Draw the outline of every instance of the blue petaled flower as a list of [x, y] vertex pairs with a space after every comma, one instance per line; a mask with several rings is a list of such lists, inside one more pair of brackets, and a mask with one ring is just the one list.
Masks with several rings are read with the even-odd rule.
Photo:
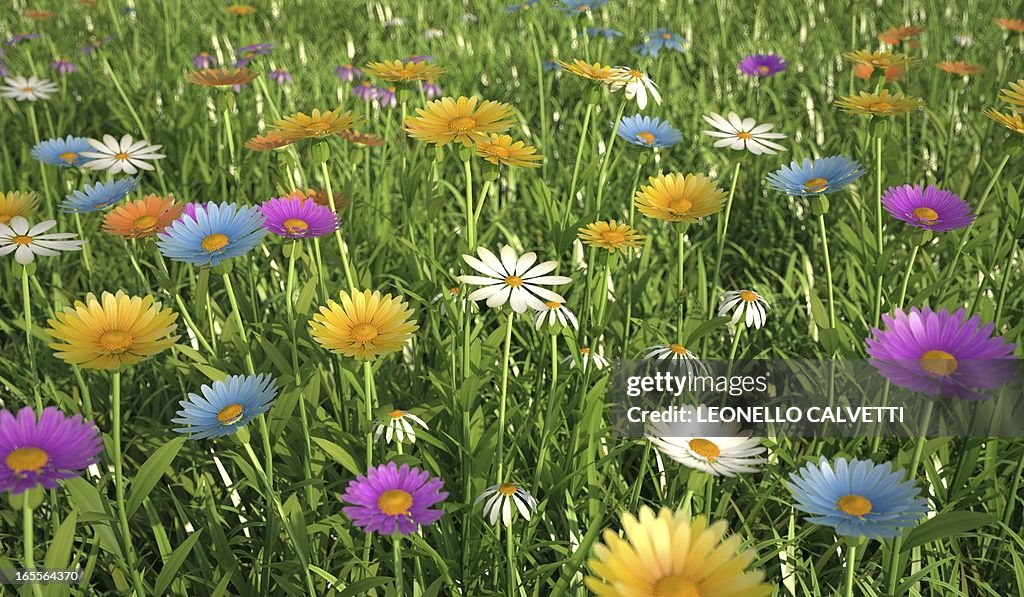
[[683, 37], [660, 28], [646, 33], [644, 37], [644, 42], [635, 47], [634, 51], [643, 56], [657, 57], [661, 50], [667, 48], [683, 53], [685, 50], [684, 45], [688, 41]]
[[607, 28], [591, 27], [586, 29], [586, 34], [591, 37], [603, 37], [606, 39], [612, 39], [622, 37], [624, 33], [612, 28]]
[[122, 178], [85, 186], [83, 190], [77, 190], [66, 196], [65, 200], [59, 205], [59, 209], [64, 212], [77, 213], [89, 213], [103, 210], [120, 201], [136, 190], [138, 178]]
[[622, 118], [617, 132], [620, 137], [633, 144], [641, 146], [654, 148], [669, 147], [678, 143], [682, 138], [681, 133], [665, 122], [656, 117], [652, 118], [645, 116], [636, 115]]
[[92, 150], [87, 138], [68, 135], [66, 138], [57, 138], [41, 141], [32, 150], [32, 154], [35, 159], [47, 164], [65, 167], [79, 166], [90, 159], [82, 157], [81, 152]]
[[791, 472], [789, 488], [796, 501], [794, 508], [812, 515], [805, 518], [810, 522], [834, 527], [837, 535], [873, 539], [893, 538], [900, 535], [903, 529], [912, 527], [927, 511], [926, 499], [916, 497], [921, 489], [911, 480], [905, 480], [903, 470], [893, 471], [891, 461], [877, 466], [873, 461], [837, 459], [832, 465], [823, 456], [817, 466], [809, 462], [798, 474]]
[[586, 13], [604, 6], [608, 0], [562, 0], [562, 5], [557, 8], [567, 14], [579, 14]]
[[247, 376], [229, 376], [224, 380], [201, 386], [202, 396], [192, 393], [188, 393], [188, 400], [179, 401], [182, 410], [177, 411], [178, 417], [171, 420], [184, 426], [173, 430], [187, 435], [193, 440], [213, 438], [232, 434], [258, 416], [267, 412], [271, 407], [277, 393], [273, 378], [268, 374]]
[[196, 207], [194, 217], [181, 217], [159, 235], [157, 243], [160, 251], [164, 256], [174, 260], [200, 265], [216, 266], [226, 259], [241, 256], [259, 244], [268, 231], [262, 227], [265, 217], [258, 207], [244, 207], [229, 203], [210, 203], [205, 206]]
[[806, 196], [839, 192], [866, 173], [859, 163], [842, 156], [833, 156], [814, 160], [804, 159], [802, 163], [793, 162], [788, 166], [784, 166], [767, 176], [767, 181], [774, 189], [792, 196]]

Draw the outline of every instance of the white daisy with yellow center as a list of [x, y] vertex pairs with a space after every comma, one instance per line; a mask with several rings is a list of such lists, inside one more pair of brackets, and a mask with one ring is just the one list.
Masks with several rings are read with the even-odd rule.
[[685, 376], [692, 377], [699, 375], [708, 375], [708, 371], [703, 362], [684, 345], [677, 343], [667, 343], [648, 347], [644, 358], [648, 360], [654, 360], [659, 364], [667, 360], [672, 360]]
[[639, 109], [644, 111], [648, 102], [648, 94], [659, 106], [662, 102], [662, 98], [654, 81], [645, 73], [639, 69], [619, 66], [615, 67], [620, 76], [609, 86], [612, 92], [625, 88], [625, 95], [628, 100], [636, 100]]
[[496, 525], [499, 517], [506, 528], [511, 526], [514, 515], [516, 511], [528, 522], [538, 507], [538, 501], [525, 489], [515, 483], [503, 483], [490, 486], [474, 500], [474, 506], [485, 500], [483, 514], [489, 521], [491, 525]]
[[479, 259], [470, 255], [463, 255], [463, 259], [475, 270], [484, 275], [460, 275], [458, 280], [468, 285], [481, 286], [467, 297], [471, 301], [485, 300], [489, 308], [500, 308], [508, 302], [515, 313], [522, 313], [529, 309], [540, 311], [546, 309], [545, 301], [564, 303], [565, 299], [560, 295], [542, 286], [567, 284], [572, 281], [569, 277], [548, 274], [557, 268], [558, 261], [548, 261], [536, 265], [537, 255], [531, 251], [518, 256], [510, 246], [506, 245], [500, 249], [500, 258], [484, 247], [478, 247], [477, 251]]
[[561, 302], [557, 301], [545, 301], [545, 310], [538, 310], [534, 318], [534, 326], [538, 331], [546, 324], [552, 328], [566, 328], [570, 327], [575, 330], [579, 329], [578, 320], [574, 313]]
[[386, 443], [390, 444], [394, 438], [399, 443], [403, 443], [407, 440], [411, 444], [416, 442], [416, 430], [413, 423], [425, 430], [429, 429], [426, 423], [419, 417], [409, 412], [397, 408], [388, 412], [387, 416], [380, 420], [375, 429], [374, 439], [378, 441], [383, 434]]
[[765, 154], [773, 155], [786, 149], [782, 146], [770, 140], [787, 138], [785, 134], [773, 132], [774, 124], [770, 123], [759, 124], [752, 118], [741, 119], [735, 112], [730, 112], [726, 118], [715, 112], [703, 117], [706, 122], [716, 129], [703, 131], [703, 133], [720, 139], [714, 143], [714, 147], [728, 147], [734, 150], [746, 150], [755, 155]]
[[56, 256], [61, 251], [75, 251], [80, 250], [84, 241], [76, 240], [76, 234], [70, 233], [42, 234], [57, 225], [56, 220], [47, 220], [31, 226], [26, 218], [19, 216], [13, 216], [7, 224], [0, 223], [0, 257], [14, 252], [15, 259], [19, 264], [26, 265], [32, 262], [36, 255], [49, 256]]
[[740, 474], [756, 472], [758, 466], [767, 460], [759, 456], [768, 450], [761, 444], [762, 438], [751, 435], [751, 430], [741, 430], [739, 423], [649, 423], [646, 430], [647, 438], [657, 449], [670, 458], [690, 468], [718, 476], [730, 477]]
[[101, 140], [89, 139], [89, 143], [94, 151], [81, 152], [81, 156], [91, 159], [82, 166], [92, 170], [106, 170], [113, 174], [123, 172], [127, 174], [135, 174], [140, 170], [154, 170], [154, 166], [149, 161], [162, 159], [167, 156], [158, 152], [163, 145], [152, 145], [146, 140], [135, 141], [130, 134], [123, 135], [119, 140], [108, 134]]
[[[599, 371], [609, 367], [611, 364], [608, 359], [587, 345], [579, 349], [579, 359], [580, 366], [583, 371], [587, 370], [591, 364]], [[572, 354], [562, 359], [562, 364], [568, 364], [571, 370], [577, 367], [577, 360]]]
[[766, 320], [766, 309], [770, 308], [766, 300], [754, 290], [727, 291], [723, 294], [720, 301], [718, 312], [719, 317], [726, 316], [729, 312], [733, 312], [731, 321], [735, 326], [742, 320], [746, 328], [752, 327], [759, 329], [763, 326]]

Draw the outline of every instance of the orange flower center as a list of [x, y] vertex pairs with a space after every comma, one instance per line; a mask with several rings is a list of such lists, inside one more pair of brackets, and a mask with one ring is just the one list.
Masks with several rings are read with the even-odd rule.
[[413, 504], [413, 498], [411, 494], [405, 491], [396, 489], [383, 492], [378, 499], [377, 504], [381, 511], [385, 514], [389, 516], [407, 515]]
[[938, 213], [933, 209], [925, 207], [921, 207], [914, 209], [913, 214], [920, 222], [929, 225], [934, 224], [938, 218]]
[[629, 76], [634, 79], [642, 79], [644, 75], [643, 72], [640, 71], [636, 69], [631, 69], [629, 72]]
[[411, 69], [407, 68], [401, 68], [394, 71], [395, 76], [400, 78], [405, 79], [411, 78], [414, 74]]
[[689, 354], [687, 350], [684, 346], [677, 344], [670, 344], [668, 348], [673, 353], [677, 355], [684, 355]]
[[61, 161], [68, 163], [72, 163], [78, 158], [78, 154], [75, 152], [69, 152], [71, 151], [62, 153], [58, 156]]
[[6, 456], [5, 461], [6, 466], [12, 470], [15, 475], [20, 475], [26, 472], [38, 473], [49, 461], [49, 456], [47, 452], [41, 449], [33, 447], [26, 447], [13, 450]]
[[588, 347], [584, 347], [580, 349], [581, 354], [585, 355], [589, 355], [591, 351], [592, 350]]
[[12, 238], [12, 242], [17, 245], [30, 245], [32, 242], [32, 237], [27, 235], [17, 235]]
[[351, 336], [356, 343], [363, 344], [369, 343], [376, 338], [379, 334], [377, 327], [369, 323], [361, 323], [352, 327], [351, 332]]
[[316, 122], [311, 122], [305, 127], [308, 132], [313, 135], [324, 135], [328, 133], [330, 129], [330, 125], [328, 123], [321, 121], [314, 121]]
[[501, 158], [508, 158], [511, 154], [509, 148], [502, 146], [494, 144], [487, 147], [487, 152], [496, 157]]
[[697, 585], [681, 575], [671, 575], [662, 578], [656, 582], [652, 588], [651, 593], [652, 597], [701, 597], [701, 593]]
[[504, 483], [498, 486], [497, 492], [504, 496], [509, 497], [515, 494], [517, 490], [517, 485], [510, 483]]
[[218, 422], [225, 426], [231, 425], [237, 423], [242, 417], [244, 413], [244, 409], [242, 405], [236, 403], [227, 406], [220, 410], [217, 415]]
[[616, 245], [621, 243], [625, 241], [625, 236], [622, 232], [615, 230], [607, 230], [601, 233], [602, 239], [608, 244], [612, 245]]
[[404, 410], [399, 409], [395, 409], [389, 412], [389, 417], [392, 419], [401, 419], [405, 414]]
[[825, 191], [828, 187], [828, 180], [818, 177], [807, 180], [803, 185], [806, 191], [815, 193]]
[[885, 113], [890, 111], [893, 109], [893, 105], [891, 103], [884, 101], [880, 101], [868, 106], [868, 109], [873, 112], [880, 113]]
[[714, 442], [701, 438], [696, 438], [689, 441], [689, 446], [692, 451], [707, 460], [712, 462], [721, 456], [721, 450]]
[[217, 252], [221, 250], [229, 244], [229, 238], [225, 235], [221, 233], [216, 233], [206, 236], [200, 243], [202, 249], [209, 253]]
[[136, 231], [143, 232], [151, 231], [156, 228], [157, 218], [151, 215], [144, 215], [137, 218], [133, 223], [133, 227]]
[[770, 70], [770, 68], [766, 65], [762, 65], [757, 67], [757, 71], [763, 74], [767, 74]]
[[752, 134], [746, 131], [741, 131], [735, 134], [740, 139], [744, 140], [748, 140], [753, 138]]
[[22, 87], [22, 91], [27, 94], [30, 94], [34, 92], [34, 88], [30, 86], [27, 86], [23, 88]]
[[520, 287], [523, 283], [523, 279], [518, 276], [512, 275], [506, 277], [504, 281], [506, 285], [513, 287]]
[[98, 340], [100, 347], [106, 352], [110, 354], [121, 354], [127, 351], [130, 347], [134, 339], [132, 335], [127, 332], [120, 330], [110, 330], [103, 333]]
[[125, 152], [120, 152], [116, 154], [115, 154], [114, 158], [120, 161], [127, 160], [129, 156], [129, 154]]
[[303, 220], [296, 218], [291, 218], [283, 221], [283, 226], [289, 233], [294, 234], [300, 233], [308, 229], [308, 224]]
[[839, 510], [849, 515], [861, 518], [872, 511], [872, 503], [866, 498], [862, 496], [854, 494], [849, 494], [842, 497], [838, 500], [836, 505]]
[[636, 134], [636, 137], [643, 142], [648, 145], [653, 145], [656, 140], [656, 136], [649, 132], [644, 131]]
[[672, 34], [668, 33], [661, 34], [663, 39], [668, 40], [672, 39]]
[[546, 301], [545, 304], [547, 308], [553, 310], [561, 308], [563, 306], [562, 303], [557, 302], [553, 301]]
[[919, 360], [922, 367], [929, 373], [942, 377], [947, 377], [953, 374], [958, 368], [958, 363], [955, 357], [951, 354], [945, 351], [939, 350], [929, 350], [922, 355]]
[[693, 203], [689, 200], [685, 198], [674, 198], [669, 204], [669, 211], [674, 214], [679, 215], [688, 213], [693, 208]]
[[742, 290], [739, 294], [742, 301], [749, 303], [755, 302], [759, 296], [755, 292], [748, 290]]
[[474, 119], [467, 117], [459, 117], [450, 121], [448, 126], [450, 131], [461, 133], [471, 131], [476, 126], [476, 122]]

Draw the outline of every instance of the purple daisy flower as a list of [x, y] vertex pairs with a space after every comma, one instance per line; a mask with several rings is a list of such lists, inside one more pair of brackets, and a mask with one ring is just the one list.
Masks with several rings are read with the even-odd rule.
[[285, 69], [281, 68], [277, 68], [269, 72], [268, 76], [276, 82], [280, 87], [292, 81], [292, 76]]
[[200, 52], [191, 59], [195, 67], [195, 68], [200, 70], [210, 68], [216, 66], [216, 59], [209, 52]]
[[890, 187], [882, 197], [882, 205], [888, 213], [914, 227], [937, 232], [942, 232], [967, 227], [975, 218], [969, 204], [954, 193], [930, 185], [923, 190], [920, 185], [905, 185], [900, 187]]
[[411, 55], [408, 59], [408, 61], [417, 64], [422, 62], [431, 61], [434, 59], [434, 55]]
[[241, 47], [236, 50], [236, 56], [240, 59], [249, 60], [256, 56], [261, 56], [269, 54], [273, 47], [271, 43], [258, 43]]
[[420, 81], [420, 86], [424, 94], [427, 99], [433, 99], [443, 95], [441, 88], [433, 81]]
[[908, 314], [898, 309], [892, 316], [882, 315], [885, 330], [872, 329], [872, 338], [866, 338], [868, 356], [873, 366], [893, 384], [930, 396], [950, 396], [971, 400], [985, 399], [987, 395], [979, 393], [977, 389], [996, 388], [1009, 381], [1016, 375], [1017, 363], [1013, 353], [1015, 346], [998, 336], [992, 336], [994, 324], [982, 325], [979, 315], [966, 319], [966, 310], [962, 308], [952, 313], [942, 309], [936, 312], [926, 307], [921, 310], [914, 306]]
[[59, 480], [76, 477], [85, 469], [96, 462], [96, 457], [102, 449], [99, 432], [92, 422], [83, 422], [81, 416], [77, 414], [70, 418], [54, 407], [46, 407], [37, 421], [34, 410], [30, 407], [23, 407], [16, 415], [5, 409], [0, 412], [0, 490], [18, 494], [40, 485], [48, 489], [56, 488]]
[[8, 71], [5, 63], [1, 62], [0, 63], [0, 77], [6, 77], [9, 75], [9, 71]]
[[78, 69], [68, 58], [65, 57], [51, 62], [51, 66], [59, 75], [64, 76], [76, 72]]
[[261, 205], [260, 209], [265, 217], [263, 226], [276, 235], [291, 239], [319, 237], [332, 233], [339, 227], [340, 223], [338, 216], [327, 207], [317, 204], [314, 200], [285, 197], [269, 199]]
[[376, 98], [379, 90], [369, 81], [364, 81], [352, 88], [352, 94], [366, 101], [370, 101]]
[[780, 56], [773, 54], [754, 54], [744, 57], [738, 64], [739, 70], [745, 74], [761, 78], [768, 77], [784, 71], [788, 68], [788, 63]]
[[25, 41], [40, 38], [41, 36], [40, 34], [32, 33], [14, 34], [7, 42], [7, 46], [15, 46]]
[[347, 64], [335, 67], [334, 73], [342, 82], [353, 82], [355, 79], [363, 76], [363, 72], [357, 67], [350, 64]]
[[363, 528], [366, 532], [375, 532], [386, 536], [398, 530], [403, 535], [415, 532], [420, 526], [434, 523], [444, 514], [443, 510], [429, 508], [442, 501], [449, 495], [441, 490], [444, 482], [417, 468], [402, 464], [399, 469], [393, 461], [375, 468], [370, 466], [367, 476], [360, 476], [349, 483], [341, 499], [349, 504], [342, 509], [357, 527]]
[[378, 87], [376, 90], [375, 100], [376, 99], [380, 107], [388, 107], [393, 108], [397, 106], [397, 102], [396, 89], [392, 87]]

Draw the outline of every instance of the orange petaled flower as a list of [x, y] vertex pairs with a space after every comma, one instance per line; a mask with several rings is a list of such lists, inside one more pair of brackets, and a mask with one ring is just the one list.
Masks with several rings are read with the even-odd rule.
[[338, 136], [349, 142], [365, 146], [376, 147], [385, 145], [384, 139], [371, 133], [354, 130], [345, 130], [338, 133]]
[[351, 128], [360, 121], [360, 117], [355, 115], [350, 111], [342, 113], [340, 107], [333, 110], [322, 112], [318, 109], [314, 109], [310, 115], [300, 112], [288, 116], [274, 123], [274, 131], [289, 138], [293, 141], [311, 138], [319, 138], [340, 133]]
[[477, 155], [487, 161], [496, 165], [501, 165], [532, 168], [539, 167], [544, 157], [536, 153], [536, 149], [532, 146], [528, 146], [522, 141], [514, 142], [511, 136], [507, 135], [491, 134], [488, 140], [477, 141], [476, 150]]
[[489, 133], [503, 132], [513, 125], [513, 108], [507, 104], [486, 100], [480, 103], [478, 97], [460, 97], [456, 99], [447, 97], [428, 103], [426, 107], [417, 109], [418, 116], [409, 116], [405, 122], [405, 129], [410, 136], [416, 139], [442, 146], [454, 141], [469, 147]]
[[174, 197], [163, 197], [151, 194], [140, 200], [127, 203], [117, 208], [105, 215], [103, 227], [107, 233], [126, 238], [138, 238], [151, 237], [162, 231], [182, 214], [185, 205], [176, 203]]
[[54, 17], [55, 13], [51, 11], [47, 10], [34, 9], [30, 9], [25, 11], [24, 16], [30, 19], [35, 20], [47, 20]]
[[983, 67], [962, 61], [949, 62], [948, 60], [937, 64], [937, 68], [943, 71], [953, 74], [963, 76], [968, 76], [980, 73], [985, 70]]
[[189, 72], [186, 76], [186, 80], [191, 83], [198, 85], [211, 87], [224, 88], [231, 87], [248, 83], [258, 77], [257, 73], [245, 67], [241, 68], [223, 69], [213, 68]]
[[560, 60], [555, 60], [563, 69], [577, 76], [596, 81], [608, 85], [627, 82], [628, 78], [628, 71], [624, 71], [623, 69], [597, 63], [589, 64], [586, 62], [575, 58], [571, 64]]
[[295, 139], [277, 131], [269, 131], [266, 135], [253, 137], [245, 143], [245, 147], [254, 151], [265, 151], [284, 147], [295, 141]]
[[243, 16], [253, 14], [258, 10], [254, 7], [249, 5], [233, 4], [225, 9], [228, 13], [239, 16]]
[[1007, 19], [999, 18], [994, 21], [996, 24], [1005, 29], [1017, 32], [1024, 32], [1024, 20], [1014, 19]]
[[1001, 113], [989, 107], [983, 114], [1005, 127], [1019, 134], [1024, 134], [1024, 122], [1020, 114], [1007, 114]]
[[1009, 83], [1009, 89], [1005, 88], [1001, 90], [999, 98], [1003, 101], [1011, 105], [1012, 109], [1016, 111], [1024, 111], [1024, 78], [1013, 83]]
[[924, 102], [919, 98], [905, 96], [901, 93], [891, 94], [888, 89], [883, 89], [877, 94], [862, 92], [856, 96], [848, 96], [839, 100], [835, 103], [847, 112], [856, 114], [874, 116], [890, 116], [924, 108]]
[[334, 202], [333, 208], [327, 193], [325, 189], [296, 189], [287, 195], [287, 198], [304, 200], [309, 199], [313, 200], [318, 205], [330, 208], [335, 211], [340, 211], [349, 206], [353, 202], [350, 198], [340, 191], [333, 192]]
[[[924, 26], [906, 26], [902, 27], [896, 27], [889, 29], [878, 35], [878, 39], [883, 43], [895, 46], [923, 32], [927, 28]], [[917, 42], [910, 42], [912, 46], [917, 47]]]
[[445, 68], [424, 62], [394, 60], [394, 61], [373, 62], [366, 65], [363, 70], [367, 74], [389, 81], [397, 82], [431, 80], [444, 73]]

